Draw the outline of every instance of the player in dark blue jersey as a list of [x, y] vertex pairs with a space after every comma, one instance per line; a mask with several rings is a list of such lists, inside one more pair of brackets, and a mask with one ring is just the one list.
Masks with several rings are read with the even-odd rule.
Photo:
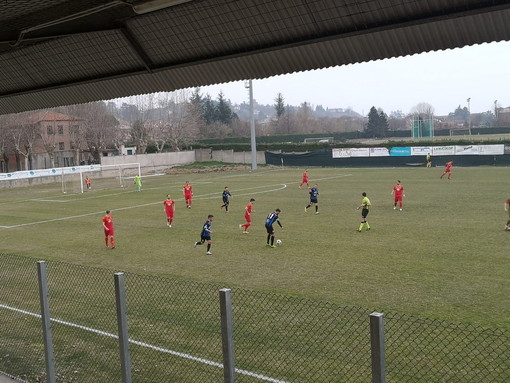
[[319, 214], [318, 209], [318, 197], [320, 193], [319, 192], [318, 185], [316, 184], [309, 190], [310, 198], [310, 202], [305, 208], [305, 212], [307, 212], [308, 208], [309, 208], [313, 205], [315, 205], [315, 214]]
[[277, 209], [273, 212], [269, 213], [266, 219], [265, 223], [265, 227], [267, 231], [268, 235], [267, 236], [267, 245], [273, 248], [275, 248], [274, 241], [274, 231], [273, 224], [276, 223], [283, 229], [283, 227], [279, 220], [279, 215], [281, 212], [281, 209]]
[[227, 186], [225, 186], [224, 190], [222, 193], [222, 195], [223, 205], [221, 205], [221, 209], [225, 208], [225, 212], [228, 213], [229, 201], [229, 197], [231, 197], [231, 194]]
[[212, 233], [212, 223], [214, 216], [212, 215], [208, 215], [208, 219], [207, 220], [204, 224], [202, 228], [201, 234], [201, 238], [200, 242], [195, 242], [194, 247], [204, 244], [207, 240], [207, 250], [206, 254], [208, 255], [212, 255], [212, 252], [210, 251], [212, 243], [211, 235]]

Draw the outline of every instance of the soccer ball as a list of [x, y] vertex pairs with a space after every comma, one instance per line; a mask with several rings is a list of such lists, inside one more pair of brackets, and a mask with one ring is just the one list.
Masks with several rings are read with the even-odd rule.
[[279, 246], [282, 244], [282, 241], [279, 239], [276, 240], [276, 245]]

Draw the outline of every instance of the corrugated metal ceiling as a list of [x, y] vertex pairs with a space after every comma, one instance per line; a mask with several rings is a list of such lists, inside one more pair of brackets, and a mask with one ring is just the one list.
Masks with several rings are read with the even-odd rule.
[[158, 91], [166, 91], [251, 78], [255, 79], [299, 71], [323, 68], [495, 41], [510, 40], [510, 1], [438, 0], [279, 0], [195, 0], [139, 16], [132, 9], [133, 1], [83, 0], [8, 0], [0, 3], [0, 114], [121, 97]]

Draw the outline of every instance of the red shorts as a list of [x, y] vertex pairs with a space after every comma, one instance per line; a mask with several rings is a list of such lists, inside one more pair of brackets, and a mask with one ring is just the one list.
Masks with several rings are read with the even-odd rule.
[[402, 195], [396, 196], [398, 195], [395, 195], [394, 202], [399, 202], [403, 200], [403, 199]]
[[172, 218], [174, 217], [174, 213], [173, 210], [171, 211], [166, 211], [166, 215], [168, 218]]
[[108, 236], [114, 236], [114, 229], [112, 228], [109, 229], [111, 230], [107, 230], [105, 229], [104, 231], [105, 237]]
[[244, 214], [246, 215], [244, 216], [246, 221], [248, 222], [246, 223], [250, 223], [252, 222], [251, 215]]
[[307, 178], [303, 178], [302, 183], [308, 183], [308, 179]]
[[185, 199], [188, 200], [192, 199], [192, 194], [190, 193], [186, 193], [185, 195]]

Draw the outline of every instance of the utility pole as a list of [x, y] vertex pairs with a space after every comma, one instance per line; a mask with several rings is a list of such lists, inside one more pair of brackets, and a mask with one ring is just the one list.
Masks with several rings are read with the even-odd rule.
[[255, 128], [254, 111], [253, 88], [252, 80], [251, 79], [245, 82], [245, 88], [249, 89], [250, 109], [250, 124], [251, 146], [252, 170], [257, 170], [257, 160], [256, 141]]
[[471, 98], [469, 98], [467, 99], [468, 107], [468, 122], [469, 134], [471, 134], [471, 119], [470, 106], [470, 102]]
[[495, 100], [494, 103], [494, 107], [495, 121], [496, 126], [498, 122], [497, 106], [497, 101], [499, 100]]

